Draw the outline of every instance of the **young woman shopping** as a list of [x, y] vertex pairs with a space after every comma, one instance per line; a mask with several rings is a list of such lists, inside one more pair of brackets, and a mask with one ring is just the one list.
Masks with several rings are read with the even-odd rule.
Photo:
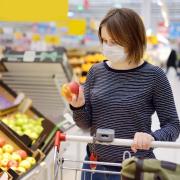
[[[160, 141], [175, 141], [179, 135], [180, 131], [180, 126], [171, 88], [169, 83], [165, 74], [160, 68], [143, 61], [143, 55], [146, 48], [146, 37], [144, 25], [139, 15], [132, 10], [124, 8], [110, 10], [100, 24], [99, 31], [99, 37], [102, 44], [103, 54], [108, 58], [104, 62], [96, 64], [89, 71], [84, 87], [80, 87], [78, 98], [74, 95], [70, 103], [73, 114], [74, 120], [79, 127], [85, 129], [90, 129], [91, 135], [95, 133], [98, 128], [107, 129], [115, 129], [115, 138], [135, 139], [131, 148], [114, 146], [96, 145], [96, 152], [98, 157], [98, 161], [111, 162], [122, 162], [123, 151], [130, 151], [133, 156], [144, 158], [155, 158], [152, 147], [150, 148], [151, 142], [155, 140]], [[151, 131], [151, 118], [156, 110], [160, 123], [160, 129], [154, 132]], [[93, 175], [93, 180], [103, 180], [108, 179], [115, 180], [119, 180], [119, 176], [115, 175], [103, 175], [97, 173]], [[111, 167], [103, 167], [97, 166], [97, 169], [104, 169], [114, 171], [120, 171], [120, 169]], [[86, 160], [89, 160], [90, 153], [92, 152], [92, 144], [88, 144]], [[90, 180], [90, 173], [86, 173], [85, 180]], [[84, 165], [83, 168], [90, 168], [89, 165]], [[85, 177], [83, 173], [82, 179]]]

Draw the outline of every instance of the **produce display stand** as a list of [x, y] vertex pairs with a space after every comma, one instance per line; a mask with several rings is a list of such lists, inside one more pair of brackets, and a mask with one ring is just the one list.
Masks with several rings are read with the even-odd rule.
[[[29, 116], [35, 119], [40, 117], [44, 119], [42, 122], [43, 130], [38, 138], [33, 144], [31, 139], [26, 135], [21, 136], [11, 129], [7, 124], [0, 122], [2, 126], [6, 128], [8, 132], [10, 132], [13, 137], [17, 139], [32, 152], [36, 152], [38, 150], [44, 154], [44, 158], [40, 160], [34, 168], [23, 175], [20, 179], [26, 180], [33, 179], [45, 179], [50, 180], [53, 176], [53, 153], [54, 135], [57, 130], [65, 132], [72, 128], [75, 125], [71, 117], [71, 115], [66, 112], [68, 106], [60, 95], [60, 88], [63, 83], [69, 82], [72, 78], [72, 72], [66, 57], [65, 51], [60, 52], [59, 48], [57, 52], [36, 52], [27, 57], [25, 57], [25, 53], [20, 53], [12, 52], [9, 54], [5, 54], [5, 58], [1, 61], [3, 70], [0, 70], [1, 77], [0, 84], [0, 96], [2, 104], [0, 104], [4, 108], [0, 109], [0, 118], [5, 117], [18, 112], [25, 112]], [[21, 177], [9, 169], [8, 174], [9, 178], [15, 179]], [[32, 104], [26, 105], [26, 100], [32, 100]], [[18, 93], [21, 95], [19, 99]], [[67, 114], [70, 118], [64, 115]], [[66, 150], [67, 146], [63, 148]], [[52, 164], [52, 167], [48, 166]], [[24, 95], [22, 99], [22, 94]]]
[[25, 54], [20, 53], [16, 54], [5, 54], [6, 58], [2, 61], [7, 70], [6, 72], [2, 72], [2, 80], [11, 88], [17, 92], [22, 92], [26, 94], [33, 102], [34, 107], [35, 107], [47, 117], [53, 121], [54, 123], [58, 123], [67, 106], [67, 105], [61, 97], [60, 94], [60, 88], [62, 84], [67, 82], [72, 79], [72, 72], [67, 59], [65, 51], [60, 52], [36, 52], [35, 56], [28, 60], [24, 58]]
[[[56, 126], [54, 123], [49, 120], [38, 111], [32, 106], [31, 106], [25, 110], [27, 115], [28, 115], [35, 118], [35, 119], [39, 117], [43, 118], [44, 119], [42, 122], [43, 131], [33, 145], [32, 146], [32, 141], [26, 135], [20, 136], [17, 133], [13, 132], [13, 134], [17, 137], [33, 150], [40, 149], [43, 147], [45, 153], [47, 154], [52, 147], [54, 143], [50, 143], [52, 139], [49, 139], [49, 142], [45, 142]], [[15, 92], [14, 92], [2, 81], [0, 81], [0, 95], [9, 101], [13, 104], [17, 96]], [[20, 110], [20, 108], [24, 108], [22, 102], [20, 107], [20, 104], [16, 105], [12, 105], [12, 106], [4, 110], [3, 109], [3, 113], [0, 113], [1, 114], [0, 117], [1, 119], [4, 115], [5, 116], [18, 112], [22, 112]], [[1, 110], [0, 112], [2, 112]]]
[[[20, 179], [24, 176], [30, 172], [44, 159], [45, 155], [39, 150], [33, 151], [29, 148], [15, 136], [14, 135], [9, 129], [4, 124], [0, 123], [0, 137], [6, 140], [7, 143], [12, 145], [14, 148], [14, 150], [18, 150], [21, 149], [25, 151], [26, 151], [27, 155], [30, 156], [34, 157], [36, 160], [36, 164], [34, 166], [24, 173], [18, 173], [14, 171], [11, 169], [8, 170], [8, 175], [9, 173], [13, 180], [14, 179]], [[2, 172], [2, 169], [1, 170]]]
[[[33, 106], [28, 105], [25, 103], [28, 99], [25, 95], [22, 100], [22, 95], [21, 93], [21, 98], [5, 83], [1, 80], [0, 83], [0, 97], [6, 100], [5, 103], [6, 106], [8, 102], [8, 107], [5, 108], [0, 110], [0, 118], [4, 117], [11, 114], [18, 112], [24, 112], [30, 116], [35, 118], [39, 117], [43, 118], [42, 124], [44, 129], [39, 137], [35, 142], [33, 145], [32, 142], [26, 135], [20, 136], [14, 131], [9, 127], [7, 125], [0, 121], [0, 126], [5, 128], [8, 132], [8, 136], [12, 137], [19, 140], [18, 141], [19, 141], [31, 151], [35, 152], [38, 150], [44, 154], [44, 158], [40, 160], [36, 167], [30, 171], [29, 171], [22, 176], [21, 177], [23, 180], [36, 178], [41, 179], [51, 179], [53, 174], [53, 169], [50, 167], [48, 167], [49, 164], [53, 164], [53, 157], [52, 150], [54, 142], [54, 135], [57, 130], [61, 130], [61, 132], [65, 132], [69, 129], [71, 129], [74, 125], [73, 120], [69, 121], [69, 118], [66, 118], [61, 115], [61, 121], [60, 123], [56, 125], [56, 124], [49, 120], [42, 114]], [[10, 170], [10, 173], [8, 169], [8, 174], [10, 178], [15, 179], [16, 179], [17, 174]], [[16, 143], [17, 141], [15, 141], [15, 145]], [[1, 133], [1, 128], [0, 131]]]

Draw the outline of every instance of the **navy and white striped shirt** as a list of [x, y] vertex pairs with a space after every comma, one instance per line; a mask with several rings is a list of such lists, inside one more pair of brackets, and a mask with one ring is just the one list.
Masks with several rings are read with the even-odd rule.
[[[166, 76], [164, 72], [160, 68], [145, 62], [140, 66], [136, 68], [128, 70], [115, 70], [109, 67], [106, 61], [96, 64], [91, 68], [87, 76], [87, 80], [84, 87], [85, 99], [85, 106], [78, 108], [70, 107], [73, 111], [73, 117], [77, 125], [81, 128], [89, 128], [92, 136], [98, 128], [107, 129], [115, 129], [115, 138], [133, 139], [136, 132], [143, 132], [151, 134], [157, 141], [174, 141], [178, 138], [180, 131], [180, 126], [171, 88]], [[123, 151], [129, 150], [133, 156], [148, 158], [153, 158], [155, 157], [152, 150], [139, 150], [134, 154], [129, 147], [108, 146], [102, 145], [96, 145], [96, 152], [100, 161], [115, 162], [122, 162]], [[156, 110], [160, 123], [161, 129], [154, 132], [151, 131], [151, 117]], [[89, 150], [92, 151], [92, 145], [89, 143]]]

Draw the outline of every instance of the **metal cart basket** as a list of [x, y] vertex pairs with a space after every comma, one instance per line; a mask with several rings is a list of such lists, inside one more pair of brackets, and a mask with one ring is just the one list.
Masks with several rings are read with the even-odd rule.
[[[114, 137], [113, 133], [109, 133], [102, 131], [97, 135], [93, 137], [91, 136], [81, 136], [67, 135], [57, 131], [56, 133], [54, 149], [54, 180], [63, 180], [63, 176], [64, 170], [70, 170], [75, 172], [75, 176], [70, 179], [74, 180], [72, 179], [78, 180], [77, 176], [79, 171], [80, 172], [84, 172], [84, 179], [82, 180], [86, 180], [85, 177], [85, 173], [91, 173], [91, 180], [93, 180], [93, 174], [95, 173], [108, 174], [113, 174], [121, 176], [121, 172], [102, 170], [96, 170], [96, 165], [110, 166], [117, 167], [121, 167], [122, 163], [114, 163], [100, 162], [95, 159], [88, 161], [77, 161], [63, 158], [60, 149], [61, 142], [67, 142], [65, 141], [74, 142], [81, 142], [101, 144], [106, 145], [110, 145], [123, 146], [130, 147], [133, 142], [133, 140], [127, 139], [122, 139], [114, 138]], [[153, 141], [151, 145], [151, 147], [158, 148], [171, 148], [180, 149], [180, 143], [170, 142]], [[86, 169], [74, 167], [68, 167], [64, 166], [65, 161], [66, 162], [75, 163], [85, 164], [89, 164], [91, 168], [92, 169]], [[127, 152], [124, 152], [123, 158], [124, 160], [127, 156], [130, 156], [130, 152], [125, 151]]]

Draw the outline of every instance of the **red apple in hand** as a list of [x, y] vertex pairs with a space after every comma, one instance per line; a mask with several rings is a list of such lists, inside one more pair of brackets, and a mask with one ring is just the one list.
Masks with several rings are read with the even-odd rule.
[[22, 150], [17, 150], [16, 153], [20, 155], [22, 159], [24, 159], [28, 156], [27, 155], [26, 151]]
[[77, 82], [73, 81], [69, 83], [69, 87], [71, 92], [72, 93], [76, 95], [80, 94], [79, 93], [79, 84]]
[[14, 160], [9, 160], [7, 164], [8, 169], [9, 168], [14, 167], [18, 167], [18, 162]]
[[1, 138], [0, 139], [0, 147], [4, 146], [6, 142], [5, 139]]

